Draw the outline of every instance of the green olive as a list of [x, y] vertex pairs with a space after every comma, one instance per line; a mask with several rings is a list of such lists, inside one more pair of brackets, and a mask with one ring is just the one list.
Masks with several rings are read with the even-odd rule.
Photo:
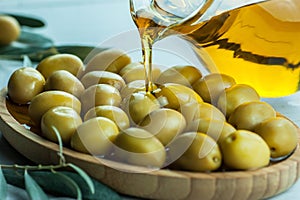
[[[146, 90], [145, 84], [145, 80], [136, 80], [131, 82], [130, 82], [120, 91], [122, 92], [120, 92], [123, 99], [126, 98], [127, 98], [131, 95], [136, 92], [143, 91], [145, 92]], [[152, 87], [154, 90], [157, 89], [157, 85], [153, 84], [152, 83]]]
[[43, 115], [50, 109], [57, 106], [65, 106], [73, 108], [79, 115], [81, 111], [81, 103], [78, 98], [71, 94], [63, 91], [54, 90], [52, 91], [46, 91], [39, 94], [34, 97], [31, 102], [28, 109], [28, 114], [31, 119], [35, 124], [39, 126], [40, 125], [40, 121]]
[[[119, 73], [126, 82], [127, 83], [129, 83], [136, 80], [145, 80], [145, 72], [144, 65], [143, 65], [140, 63], [131, 63], [122, 68], [122, 69]], [[154, 65], [152, 65], [152, 81], [155, 82], [157, 78], [160, 74], [161, 72], [159, 68]]]
[[82, 120], [79, 114], [72, 108], [64, 106], [59, 106], [49, 109], [42, 117], [41, 122], [41, 126], [42, 136], [54, 142], [58, 142], [58, 139], [56, 133], [61, 137], [62, 141], [65, 145], [69, 145], [70, 141], [71, 138], [74, 133], [79, 125], [82, 124]]
[[139, 124], [139, 127], [144, 129], [148, 131], [152, 134], [159, 139], [164, 146], [168, 145], [176, 136], [182, 133], [186, 126], [186, 121], [183, 115], [177, 111], [171, 109], [165, 108], [161, 108], [163, 109], [158, 109], [153, 111], [146, 116]]
[[226, 119], [224, 115], [218, 108], [211, 104], [205, 102], [201, 102], [193, 103], [195, 102], [191, 102], [183, 105], [182, 106], [180, 110], [180, 111], [184, 116], [188, 122], [192, 122], [199, 119], [212, 119], [216, 120], [225, 121]]
[[90, 59], [88, 63], [86, 64], [86, 68], [83, 74], [84, 74], [91, 71], [103, 71], [103, 70], [111, 72], [118, 73], [124, 67], [131, 62], [131, 58], [122, 50], [118, 49], [109, 49], [100, 52]]
[[148, 92], [140, 91], [134, 93], [123, 101], [121, 107], [127, 114], [132, 124], [138, 124], [151, 112], [160, 108], [160, 105], [156, 98], [150, 93]]
[[113, 146], [113, 143], [119, 133], [119, 131], [115, 123], [111, 120], [107, 118], [103, 117], [97, 117], [86, 121], [79, 125], [76, 130], [71, 139], [70, 143], [72, 148], [80, 152], [100, 156], [108, 155]]
[[225, 89], [220, 95], [217, 102], [217, 107], [227, 116], [225, 117], [229, 117], [230, 115], [234, 110], [236, 108], [243, 103], [254, 101], [259, 101], [260, 97], [256, 90], [252, 87], [248, 85], [244, 84], [236, 84], [226, 89]]
[[137, 81], [133, 81], [127, 84], [126, 85], [121, 91], [120, 93], [122, 98], [125, 99], [123, 98], [128, 98], [130, 96], [134, 93], [140, 91], [145, 91], [145, 81], [143, 80], [135, 80]]
[[255, 132], [258, 134], [265, 140], [269, 147], [271, 151], [271, 157], [274, 158], [278, 158], [289, 155], [297, 146], [298, 142], [298, 132], [296, 126], [290, 121], [285, 118], [281, 117], [275, 117], [264, 121], [258, 125], [255, 129]]
[[187, 131], [195, 131], [204, 133], [208, 135], [214, 139], [219, 145], [221, 142], [221, 141], [236, 130], [233, 126], [225, 121], [221, 120], [212, 119], [206, 118], [202, 118], [204, 119], [200, 119], [193, 121], [189, 128], [188, 127]]
[[121, 162], [125, 162], [130, 164], [149, 167], [152, 168], [160, 168], [164, 166], [166, 158], [166, 154], [165, 149], [161, 142], [153, 135], [147, 131], [143, 129], [133, 127], [122, 131], [116, 138], [115, 143], [116, 147], [115, 154], [115, 159]]
[[123, 78], [118, 74], [112, 72], [104, 71], [93, 71], [86, 73], [81, 79], [82, 84], [87, 88], [93, 85], [100, 84], [108, 84], [116, 88], [120, 91], [125, 86], [125, 82]]
[[223, 74], [216, 73], [212, 73], [205, 76], [201, 78], [194, 82], [192, 86], [195, 91], [200, 95], [205, 102], [212, 103], [210, 104], [216, 105], [219, 96], [225, 89], [230, 87], [236, 84], [235, 79], [230, 76]]
[[171, 83], [175, 83], [187, 86], [187, 87], [191, 87], [194, 82], [202, 77], [202, 74], [199, 69], [194, 66], [186, 65], [177, 65], [179, 66], [174, 66], [167, 69], [161, 73], [156, 82], [159, 84]]
[[71, 94], [72, 94], [78, 98], [80, 98], [81, 94], [83, 93], [85, 88], [84, 87], [82, 83], [80, 82], [78, 78], [69, 72], [65, 70], [60, 70], [53, 72], [48, 78], [45, 85], [45, 90], [59, 90], [67, 92]]
[[8, 45], [17, 40], [19, 37], [21, 33], [21, 27], [18, 21], [14, 17], [7, 15], [0, 14], [0, 46], [4, 45]]
[[110, 85], [106, 84], [96, 84], [98, 85], [89, 86], [91, 87], [87, 88], [81, 96], [82, 110], [83, 114], [84, 114], [90, 109], [96, 106], [102, 105], [106, 105], [119, 106], [122, 100], [119, 92], [116, 88]]
[[223, 156], [224, 164], [230, 169], [245, 170], [249, 170], [256, 169], [267, 166], [270, 161], [270, 151], [268, 146], [266, 142], [257, 134], [253, 132], [246, 130], [237, 130], [225, 138], [221, 143], [221, 148]]
[[98, 116], [105, 117], [112, 120], [118, 126], [119, 130], [121, 130], [129, 128], [130, 124], [129, 119], [126, 113], [120, 108], [115, 106], [107, 105], [103, 105], [101, 106], [97, 106], [93, 108], [92, 108], [86, 113], [84, 117], [84, 121]]
[[29, 103], [32, 99], [34, 97], [38, 94], [42, 92], [44, 90], [45, 80], [43, 76], [40, 72], [33, 68], [29, 67], [23, 67], [14, 71], [12, 75], [10, 77], [8, 83], [8, 95], [12, 101], [18, 104], [25, 104]]
[[[186, 145], [187, 140], [192, 142], [187, 148], [187, 149], [174, 163], [175, 166], [181, 168], [179, 169], [202, 172], [214, 171], [220, 168], [222, 161], [222, 155], [219, 147], [217, 143], [209, 136], [203, 133], [199, 132], [186, 132], [176, 138], [175, 144], [174, 148], [182, 148], [181, 145]], [[172, 151], [171, 146], [169, 151]]]
[[52, 55], [45, 58], [37, 65], [37, 69], [45, 78], [46, 79], [55, 71], [60, 70], [64, 70], [68, 71], [75, 76], [76, 76], [82, 72], [84, 66], [83, 63], [79, 57], [75, 55], [71, 54], [54, 54], [56, 55]]
[[228, 122], [234, 126], [238, 129], [244, 129], [252, 131], [254, 131], [255, 127], [263, 121], [276, 116], [276, 112], [273, 108], [272, 106], [265, 102], [259, 101], [252, 101], [254, 102], [250, 102], [244, 103], [238, 106], [229, 117]]
[[161, 104], [164, 107], [173, 109], [178, 110], [184, 105], [187, 103], [195, 102], [193, 103], [202, 102], [203, 102], [202, 98], [194, 91], [190, 88], [186, 86], [174, 83], [169, 83], [165, 84], [153, 91], [153, 93], [158, 100]]

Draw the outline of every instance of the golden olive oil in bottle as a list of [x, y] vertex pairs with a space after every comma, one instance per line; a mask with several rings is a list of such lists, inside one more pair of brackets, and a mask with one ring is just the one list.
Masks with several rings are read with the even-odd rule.
[[212, 72], [218, 72], [230, 75], [236, 79], [237, 83], [244, 83], [253, 86], [259, 93], [262, 97], [277, 97], [292, 94], [298, 90], [300, 70], [300, 0], [271, 0], [245, 6], [224, 12], [205, 21], [195, 23], [197, 15], [189, 20], [181, 23], [182, 18], [171, 14], [154, 6], [135, 19], [138, 28], [144, 28], [149, 31], [142, 31], [145, 37], [150, 35], [154, 42], [167, 36], [173, 34], [179, 34], [184, 38], [192, 43], [193, 48], [206, 67]]
[[271, 0], [264, 2], [247, 6], [221, 14], [204, 23], [201, 27], [189, 34], [191, 41], [195, 46], [195, 50], [199, 56], [207, 53], [211, 59], [204, 60], [208, 69], [212, 72], [221, 72], [233, 76], [238, 83], [244, 83], [252, 85], [258, 91], [261, 96], [268, 97], [275, 97], [288, 95], [297, 91], [299, 82], [300, 70], [300, 0]]

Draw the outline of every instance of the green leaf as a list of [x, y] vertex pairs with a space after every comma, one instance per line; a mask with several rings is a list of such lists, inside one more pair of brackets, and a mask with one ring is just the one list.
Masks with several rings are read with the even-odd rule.
[[94, 194], [95, 192], [95, 188], [93, 183], [91, 179], [82, 169], [75, 165], [70, 163], [68, 163], [69, 168], [70, 167], [77, 172], [86, 183], [88, 185], [88, 189], [89, 188], [91, 193]]
[[0, 55], [23, 55], [28, 53], [32, 53], [42, 49], [47, 49], [53, 46], [53, 42], [51, 39], [44, 36], [40, 34], [24, 31], [22, 31], [20, 36], [18, 40], [14, 42], [9, 45], [0, 47]]
[[22, 30], [21, 34], [15, 45], [16, 46], [24, 45], [22, 47], [26, 48], [35, 47], [49, 47], [53, 46], [53, 41], [49, 38], [45, 36], [40, 34], [27, 31]]
[[28, 194], [31, 200], [32, 199], [37, 199], [41, 200], [48, 199], [47, 195], [45, 193], [32, 177], [29, 175], [27, 170], [25, 170], [24, 175], [25, 183], [25, 187]]
[[6, 199], [7, 195], [7, 183], [5, 178], [3, 174], [1, 166], [0, 167], [0, 199], [2, 200]]
[[77, 56], [83, 61], [89, 56], [90, 53], [94, 54], [101, 53], [99, 52], [109, 49], [107, 48], [102, 48], [93, 46], [77, 45], [65, 45], [61, 46], [57, 46], [55, 47], [59, 53], [66, 53], [73, 54]]
[[12, 48], [11, 47], [10, 52], [5, 52], [1, 53], [1, 52], [3, 49], [4, 48], [0, 48], [0, 59], [17, 60], [18, 60], [22, 61], [24, 56], [25, 55], [26, 55], [33, 61], [38, 62], [47, 57], [58, 53], [56, 49], [53, 47], [33, 47], [31, 48]]
[[27, 55], [32, 61], [39, 62], [46, 57], [60, 53], [65, 53], [72, 54], [78, 56], [83, 62], [90, 53], [91, 52], [95, 53], [100, 52], [108, 48], [99, 48], [91, 46], [73, 45], [66, 45], [64, 46], [39, 47], [23, 48], [9, 46], [7, 47], [0, 47], [0, 59], [18, 60], [22, 60], [24, 55]]
[[18, 60], [22, 60], [26, 54], [31, 60], [35, 62], [39, 62], [46, 57], [60, 53], [66, 53], [75, 55], [79, 57], [83, 62], [90, 53], [96, 54], [108, 48], [101, 48], [93, 46], [83, 45], [69, 45], [55, 46], [53, 41], [49, 38], [41, 34], [36, 33], [28, 31], [22, 30], [21, 34], [18, 40], [6, 46], [0, 46], [0, 59]]
[[[34, 179], [47, 193], [52, 194], [58, 196], [65, 196], [69, 197], [76, 198], [77, 194], [75, 189], [73, 188], [66, 187], [61, 179], [57, 173], [53, 173], [49, 171], [31, 171], [30, 174]], [[73, 179], [80, 187], [82, 193], [83, 199], [88, 200], [122, 200], [118, 193], [113, 190], [109, 187], [96, 180], [92, 178], [93, 184], [95, 188], [95, 192], [96, 193], [92, 194], [87, 186], [86, 182], [83, 180], [81, 176], [76, 173], [68, 171], [61, 171], [59, 172]], [[11, 184], [20, 187], [24, 188], [24, 179], [22, 170], [3, 169], [3, 173], [6, 178], [8, 184]]]
[[104, 200], [102, 199], [109, 200], [120, 200], [122, 199], [117, 192], [116, 192], [109, 187], [94, 179], [92, 179], [93, 183], [95, 187], [95, 193], [93, 194], [91, 194], [89, 188], [87, 188], [85, 183], [83, 179], [76, 173], [71, 172], [67, 171], [64, 171], [60, 173], [62, 173], [73, 179], [80, 187], [83, 194], [84, 199], [89, 200]]
[[22, 170], [5, 169], [2, 169], [3, 174], [8, 184], [9, 184], [19, 187], [25, 188], [24, 181], [24, 171]]
[[18, 21], [21, 26], [26, 26], [34, 28], [39, 28], [45, 26], [45, 25], [44, 21], [41, 20], [34, 16], [23, 15], [19, 15], [8, 13], [0, 13], [2, 15], [9, 15], [13, 17]]
[[27, 55], [24, 55], [23, 60], [23, 67], [33, 67], [33, 65], [30, 59]]
[[76, 192], [77, 196], [77, 200], [81, 200], [82, 198], [82, 193], [80, 187], [78, 185], [73, 179], [62, 173], [57, 172], [54, 174], [58, 175], [59, 178], [60, 176], [60, 180], [66, 187], [73, 188]]
[[[39, 34], [30, 32], [22, 31], [21, 35], [18, 40], [7, 46], [1, 46], [0, 49], [0, 59], [2, 59], [23, 60], [24, 55], [28, 55], [29, 58], [33, 60], [32, 57], [34, 58], [36, 57], [40, 58], [42, 56], [38, 53], [45, 51], [49, 51], [53, 45], [54, 45], [52, 40], [51, 39]], [[52, 53], [57, 53], [57, 51], [56, 51]]]

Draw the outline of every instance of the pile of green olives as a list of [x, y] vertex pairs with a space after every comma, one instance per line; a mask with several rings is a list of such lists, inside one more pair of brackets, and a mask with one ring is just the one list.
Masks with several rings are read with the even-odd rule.
[[273, 107], [262, 100], [255, 89], [246, 84], [236, 83], [233, 77], [224, 74], [212, 73], [204, 76], [197, 67], [188, 65], [172, 66], [165, 70], [153, 65], [153, 79], [151, 91], [146, 91], [142, 64], [132, 61], [129, 55], [118, 49], [110, 49], [101, 52], [92, 58], [85, 65], [76, 55], [66, 54], [58, 54], [50, 56], [38, 63], [36, 68], [24, 67], [16, 70], [11, 76], [8, 83], [8, 98], [14, 103], [28, 105], [28, 114], [34, 125], [40, 128], [41, 135], [50, 141], [58, 142], [57, 133], [61, 137], [63, 145], [77, 151], [124, 163], [158, 169], [166, 167], [173, 169], [206, 172], [221, 170], [250, 170], [268, 166], [272, 160], [285, 157], [291, 154], [297, 146], [298, 140], [297, 127], [290, 121], [283, 117], [278, 116]]

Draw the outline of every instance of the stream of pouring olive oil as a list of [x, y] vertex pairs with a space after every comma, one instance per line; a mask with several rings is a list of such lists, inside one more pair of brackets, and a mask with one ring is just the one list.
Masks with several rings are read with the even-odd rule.
[[205, 67], [211, 72], [225, 73], [234, 77], [238, 83], [244, 83], [253, 86], [259, 93], [262, 97], [275, 97], [288, 95], [296, 92], [298, 88], [300, 69], [300, 9], [299, 0], [271, 0], [245, 6], [227, 11], [215, 16], [208, 20], [201, 21], [201, 17], [214, 0], [207, 0], [197, 14], [193, 17], [187, 20], [183, 20], [183, 17], [177, 16], [167, 11], [160, 7], [156, 0], [152, 0], [148, 8], [137, 10], [133, 10], [133, 5], [131, 2], [131, 15], [139, 31], [142, 43], [143, 58], [146, 75], [146, 89], [151, 92], [152, 84], [151, 78], [152, 54], [152, 47], [155, 42], [164, 38], [170, 35], [179, 35], [191, 43], [200, 60], [204, 63]]

